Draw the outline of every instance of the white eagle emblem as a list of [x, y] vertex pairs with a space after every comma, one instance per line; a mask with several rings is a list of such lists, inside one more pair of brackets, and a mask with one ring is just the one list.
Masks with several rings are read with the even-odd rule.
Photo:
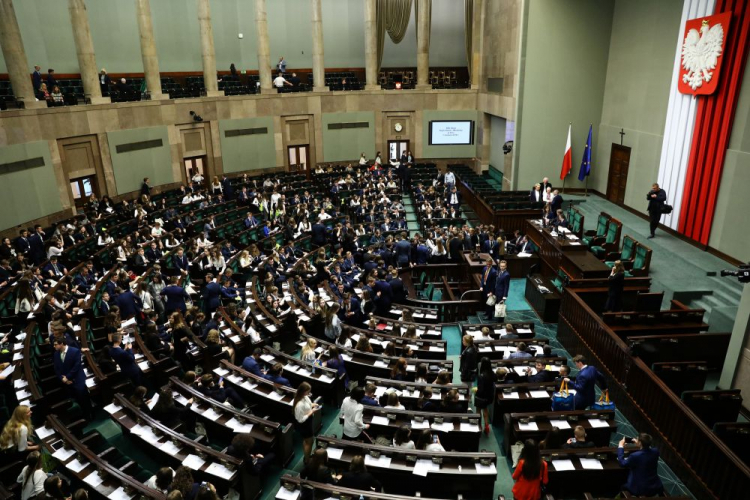
[[682, 51], [682, 66], [688, 71], [682, 75], [683, 82], [689, 85], [694, 90], [702, 86], [704, 81], [709, 82], [713, 75], [718, 59], [722, 52], [724, 33], [723, 26], [719, 23], [709, 28], [708, 20], [704, 20], [700, 29], [700, 33], [695, 29], [689, 30], [684, 41]]

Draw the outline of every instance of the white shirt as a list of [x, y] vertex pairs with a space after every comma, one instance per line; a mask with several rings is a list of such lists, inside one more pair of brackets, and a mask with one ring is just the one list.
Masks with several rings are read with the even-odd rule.
[[425, 451], [438, 452], [445, 452], [444, 448], [441, 444], [437, 443], [430, 443], [432, 444], [428, 444], [425, 448]]
[[294, 416], [298, 423], [304, 423], [309, 417], [309, 413], [313, 408], [312, 402], [308, 396], [305, 396], [294, 408]]
[[455, 184], [455, 175], [451, 172], [449, 172], [445, 174], [444, 181], [446, 184], [451, 183], [451, 184]]
[[287, 81], [281, 76], [277, 76], [273, 81], [274, 86], [278, 88], [282, 88]]
[[[43, 469], [36, 469], [28, 480], [23, 488], [21, 495], [21, 500], [27, 500], [33, 496], [44, 492], [44, 483], [47, 477], [47, 476]], [[24, 476], [29, 466], [25, 466], [17, 479], [17, 483], [24, 484]]]
[[343, 431], [344, 435], [354, 438], [358, 437], [365, 428], [365, 424], [363, 420], [363, 405], [357, 402], [350, 397], [344, 399], [341, 409], [341, 414], [344, 421]]
[[393, 446], [398, 448], [411, 449], [415, 449], [415, 445], [413, 441], [413, 440], [408, 441], [403, 443], [399, 445], [395, 443], [395, 440], [393, 440]]
[[366, 158], [362, 157], [361, 157], [359, 161], [359, 165], [365, 165], [367, 162]]
[[200, 174], [195, 174], [197, 175], [193, 176], [192, 181], [196, 183], [202, 183], [204, 179], [204, 177]]

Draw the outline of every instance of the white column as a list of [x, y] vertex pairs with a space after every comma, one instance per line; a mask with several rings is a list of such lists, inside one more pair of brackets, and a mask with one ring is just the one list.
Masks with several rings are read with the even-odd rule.
[[380, 86], [378, 85], [377, 28], [376, 15], [377, 9], [376, 4], [376, 0], [365, 0], [365, 43], [366, 83], [365, 90], [379, 90]]
[[152, 100], [168, 99], [170, 95], [161, 93], [161, 86], [158, 59], [154, 37], [151, 11], [150, 6], [150, 0], [135, 0], [138, 24], [140, 36], [140, 42], [146, 86]]
[[91, 104], [99, 104], [112, 102], [109, 97], [102, 97], [95, 56], [86, 7], [85, 0], [69, 0], [69, 10], [81, 77], [85, 96], [90, 99]]
[[419, 15], [417, 20], [418, 24], [417, 51], [417, 82], [416, 89], [427, 89], [432, 88], [429, 79], [429, 58], [430, 36], [430, 22], [431, 16], [429, 15], [430, 9], [429, 0], [416, 0], [419, 2], [418, 9]]
[[318, 92], [328, 91], [328, 89], [325, 85], [324, 47], [321, 0], [312, 0], [312, 14], [311, 18], [312, 28], [312, 34], [313, 74], [314, 86], [313, 91]]
[[257, 37], [257, 52], [259, 71], [259, 79], [261, 92], [270, 92], [273, 90], [272, 85], [271, 68], [269, 42], [267, 22], [266, 0], [255, 0], [256, 27]]
[[223, 92], [218, 91], [213, 32], [212, 27], [210, 9], [210, 0], [198, 0], [198, 14], [202, 56], [204, 85], [206, 90], [206, 96], [210, 97], [223, 96]]
[[12, 0], [0, 0], [0, 45], [16, 100], [23, 102], [26, 109], [47, 107], [46, 101], [37, 101], [31, 80], [26, 56]]

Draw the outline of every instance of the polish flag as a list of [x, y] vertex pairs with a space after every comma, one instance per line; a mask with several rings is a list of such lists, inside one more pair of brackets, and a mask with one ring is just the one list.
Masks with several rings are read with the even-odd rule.
[[569, 125], [566, 146], [563, 160], [561, 173], [560, 178], [562, 181], [568, 175], [572, 168], [572, 163], [571, 140], [571, 125]]

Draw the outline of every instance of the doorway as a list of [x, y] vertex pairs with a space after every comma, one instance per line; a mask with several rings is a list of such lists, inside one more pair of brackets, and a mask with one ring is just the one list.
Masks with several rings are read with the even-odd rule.
[[298, 171], [308, 171], [309, 145], [295, 145], [293, 146], [288, 146], [288, 160], [289, 170], [293, 172]]
[[73, 196], [75, 207], [80, 209], [84, 208], [93, 193], [97, 198], [99, 197], [95, 174], [90, 176], [81, 177], [73, 179], [70, 179], [70, 185]]
[[198, 174], [203, 178], [202, 182], [197, 183], [200, 187], [204, 187], [209, 184], [210, 180], [206, 178], [205, 164], [206, 166], [205, 156], [197, 156], [199, 157], [184, 158], [184, 170], [186, 183], [194, 178]]
[[409, 140], [389, 140], [388, 143], [389, 159], [392, 160], [398, 161], [404, 153], [405, 154], [409, 149]]
[[613, 143], [611, 151], [607, 189], [607, 199], [612, 202], [623, 205], [625, 196], [631, 151], [631, 148]]

